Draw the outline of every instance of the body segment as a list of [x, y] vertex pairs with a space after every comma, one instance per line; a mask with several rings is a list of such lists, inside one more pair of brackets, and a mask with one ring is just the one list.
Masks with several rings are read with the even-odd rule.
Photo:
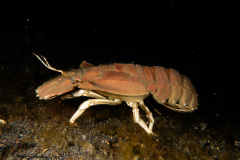
[[140, 76], [143, 81], [147, 87], [147, 90], [152, 94], [154, 99], [160, 104], [162, 104], [167, 107], [173, 110], [181, 112], [185, 112], [192, 111], [196, 109], [197, 109], [198, 102], [197, 97], [197, 93], [189, 78], [184, 75], [181, 74], [177, 71], [173, 69], [156, 66], [148, 67], [150, 66], [143, 66], [137, 65], [138, 71], [140, 74]]

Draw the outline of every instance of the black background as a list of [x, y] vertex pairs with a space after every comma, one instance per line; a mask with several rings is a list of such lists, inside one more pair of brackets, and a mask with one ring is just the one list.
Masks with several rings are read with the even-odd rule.
[[[238, 4], [228, 2], [227, 4], [216, 1], [205, 3], [185, 3], [178, 1], [170, 1], [158, 4], [136, 4], [132, 5], [128, 4], [92, 4], [88, 6], [75, 2], [22, 1], [16, 3], [11, 2], [8, 4], [1, 5], [0, 18], [0, 63], [1, 79], [12, 82], [13, 86], [17, 88], [22, 95], [30, 91], [29, 95], [35, 96], [34, 89], [48, 79], [58, 74], [45, 68], [31, 53], [35, 52], [40, 55], [44, 55], [53, 67], [65, 70], [78, 67], [81, 61], [85, 60], [95, 65], [104, 64], [108, 64], [116, 62], [123, 63], [132, 63], [152, 66], [155, 65], [176, 69], [190, 78], [195, 86], [199, 96], [199, 108], [195, 114], [201, 115], [207, 119], [218, 123], [223, 122], [238, 123], [239, 119], [239, 83], [238, 72], [240, 47], [239, 42], [239, 25], [240, 17]], [[34, 76], [28, 79], [20, 78], [22, 72], [26, 72], [26, 70], [35, 71]], [[22, 82], [15, 83], [19, 78]], [[36, 83], [28, 83], [33, 80]]]

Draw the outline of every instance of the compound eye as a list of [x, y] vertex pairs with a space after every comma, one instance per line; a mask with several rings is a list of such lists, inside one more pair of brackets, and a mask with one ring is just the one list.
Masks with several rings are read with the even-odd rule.
[[79, 84], [81, 82], [79, 81], [81, 80], [77, 79], [71, 84]]

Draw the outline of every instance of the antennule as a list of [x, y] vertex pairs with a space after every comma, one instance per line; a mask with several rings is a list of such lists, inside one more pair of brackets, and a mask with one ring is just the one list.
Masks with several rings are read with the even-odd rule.
[[59, 70], [52, 67], [50, 65], [47, 60], [44, 56], [40, 56], [44, 59], [43, 60], [36, 54], [33, 52], [32, 54], [36, 56], [41, 62], [41, 64], [42, 62], [44, 66], [51, 70], [59, 72], [62, 74], [64, 74], [64, 71], [63, 70]]

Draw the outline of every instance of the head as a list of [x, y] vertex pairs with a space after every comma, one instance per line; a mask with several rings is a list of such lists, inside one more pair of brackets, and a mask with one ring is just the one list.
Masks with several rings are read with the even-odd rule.
[[72, 90], [76, 87], [75, 84], [76, 79], [81, 75], [81, 69], [75, 70], [70, 71], [66, 72], [65, 71], [56, 69], [50, 66], [50, 65], [46, 59], [46, 58], [42, 56], [42, 60], [37, 54], [33, 53], [47, 68], [61, 73], [61, 75], [47, 81], [40, 86], [36, 89], [37, 97], [39, 97], [39, 99], [44, 99], [44, 100], [53, 98], [59, 95], [61, 95]]

